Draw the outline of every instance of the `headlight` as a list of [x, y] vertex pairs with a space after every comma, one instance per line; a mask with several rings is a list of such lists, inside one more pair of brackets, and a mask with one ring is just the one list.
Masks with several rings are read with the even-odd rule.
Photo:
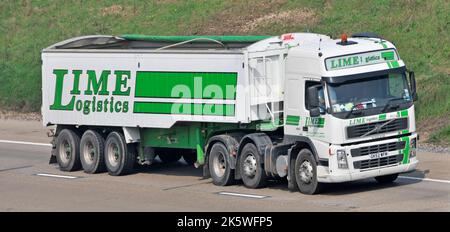
[[343, 169], [348, 169], [348, 165], [347, 161], [346, 154], [345, 150], [337, 150], [337, 156], [338, 168]]
[[416, 138], [412, 138], [414, 139], [411, 139], [410, 144], [410, 158], [412, 158], [416, 156], [417, 141]]

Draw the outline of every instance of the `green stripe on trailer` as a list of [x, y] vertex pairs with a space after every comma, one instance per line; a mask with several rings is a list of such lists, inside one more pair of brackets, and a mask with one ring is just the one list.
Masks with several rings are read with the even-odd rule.
[[128, 40], [152, 41], [155, 42], [182, 42], [195, 39], [199, 39], [203, 38], [207, 39], [211, 39], [226, 43], [231, 42], [235, 42], [237, 43], [242, 42], [251, 43], [260, 41], [274, 36], [257, 35], [255, 36], [250, 35], [248, 36], [213, 36], [207, 35], [201, 36], [158, 36], [146, 35], [130, 34], [126, 34], [118, 37]]
[[286, 125], [299, 125], [300, 117], [301, 116], [288, 115], [286, 119]]
[[209, 99], [225, 99], [234, 100], [236, 96], [237, 73], [223, 73], [219, 72], [215, 73], [207, 72], [165, 72], [139, 71], [136, 75], [136, 82], [135, 97], [158, 98]]
[[188, 115], [198, 115], [221, 116], [235, 116], [235, 104], [218, 104], [196, 103], [173, 103], [151, 102], [134, 102], [134, 113], [160, 114]]

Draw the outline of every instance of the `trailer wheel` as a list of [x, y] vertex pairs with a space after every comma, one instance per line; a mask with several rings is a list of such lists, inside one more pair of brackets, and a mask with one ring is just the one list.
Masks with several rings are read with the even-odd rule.
[[79, 149], [80, 145], [80, 139], [78, 134], [73, 131], [69, 129], [63, 129], [57, 137], [56, 146], [56, 156], [57, 162], [61, 171], [74, 171], [79, 170], [81, 166], [80, 161], [80, 153]]
[[232, 184], [234, 180], [234, 170], [231, 169], [227, 157], [229, 153], [226, 147], [222, 143], [218, 142], [212, 146], [209, 154], [208, 163], [210, 174], [215, 185], [224, 186]]
[[399, 174], [397, 172], [396, 174], [392, 174], [388, 175], [380, 176], [375, 177], [375, 179], [378, 183], [383, 184], [390, 183], [394, 182], [397, 178]]
[[300, 191], [305, 194], [311, 195], [316, 194], [320, 192], [324, 184], [318, 182], [317, 177], [317, 165], [314, 159], [311, 151], [307, 149], [302, 149], [299, 153], [296, 159], [295, 164], [295, 176], [298, 187]]
[[107, 169], [109, 174], [113, 176], [125, 175], [131, 173], [133, 170], [133, 168], [136, 158], [132, 145], [126, 144], [124, 136], [120, 133], [116, 132], [111, 132], [108, 136], [105, 143], [105, 148], [104, 157]]
[[191, 150], [193, 151], [189, 151], [185, 153], [183, 153], [183, 158], [186, 163], [191, 166], [191, 165], [195, 165], [194, 164], [197, 160], [197, 154], [196, 150]]
[[260, 188], [265, 186], [267, 178], [261, 162], [261, 157], [256, 147], [253, 143], [248, 143], [243, 148], [239, 158], [239, 165], [240, 171], [244, 185], [249, 188]]
[[80, 146], [80, 156], [81, 162], [84, 172], [92, 174], [101, 172], [105, 170], [104, 151], [104, 147], [105, 141], [103, 137], [97, 132], [92, 130], [87, 130], [83, 135], [81, 139]]
[[163, 149], [157, 152], [157, 153], [160, 160], [164, 163], [173, 163], [179, 160], [181, 160], [180, 159], [182, 155], [179, 149]]

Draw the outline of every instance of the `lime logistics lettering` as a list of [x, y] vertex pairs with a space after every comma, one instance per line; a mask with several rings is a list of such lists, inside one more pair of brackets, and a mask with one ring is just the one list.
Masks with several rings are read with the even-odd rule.
[[[50, 105], [50, 110], [60, 110], [73, 111], [74, 109], [77, 111], [82, 111], [85, 115], [95, 112], [126, 113], [129, 109], [129, 102], [115, 100], [113, 96], [129, 96], [130, 92], [130, 88], [128, 85], [128, 81], [131, 77], [131, 71], [115, 71], [115, 87], [111, 97], [108, 88], [109, 75], [110, 77], [112, 71], [106, 70], [102, 71], [98, 79], [95, 70], [87, 70], [84, 77], [87, 78], [86, 86], [83, 92], [80, 89], [80, 78], [82, 78], [83, 70], [73, 70], [70, 76], [69, 71], [64, 69], [57, 69], [53, 71], [56, 79], [55, 84], [55, 93], [53, 105]], [[72, 78], [73, 82], [72, 88], [70, 92], [71, 98], [69, 102], [65, 104], [62, 103], [63, 93], [64, 78]], [[78, 99], [80, 95], [89, 96], [93, 96], [89, 99]]]
[[340, 58], [336, 60], [331, 60], [331, 67], [332, 69], [337, 68], [344, 67], [348, 66], [357, 65], [360, 63], [360, 57], [358, 56], [354, 56], [352, 57], [344, 58]]

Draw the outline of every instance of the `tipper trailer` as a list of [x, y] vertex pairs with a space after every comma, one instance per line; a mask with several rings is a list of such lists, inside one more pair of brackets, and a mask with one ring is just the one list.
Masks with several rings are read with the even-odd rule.
[[163, 162], [174, 162], [183, 157], [187, 163], [203, 168], [204, 177], [211, 177], [215, 185], [229, 185], [240, 179], [249, 188], [263, 187], [269, 178], [287, 178], [289, 189], [311, 194], [319, 192], [324, 183], [350, 181], [372, 177], [382, 183], [395, 181], [399, 173], [411, 171], [417, 166], [416, 149], [417, 140], [413, 102], [417, 98], [414, 73], [407, 70], [393, 44], [371, 33], [364, 33], [333, 39], [328, 36], [309, 33], [292, 33], [279, 36], [148, 36], [138, 35], [78, 37], [55, 44], [42, 51], [42, 112], [44, 126], [55, 125], [51, 163], [57, 162], [62, 171], [73, 171], [82, 168], [87, 174], [108, 171], [112, 176], [130, 173], [135, 165], [151, 165], [157, 156]]

